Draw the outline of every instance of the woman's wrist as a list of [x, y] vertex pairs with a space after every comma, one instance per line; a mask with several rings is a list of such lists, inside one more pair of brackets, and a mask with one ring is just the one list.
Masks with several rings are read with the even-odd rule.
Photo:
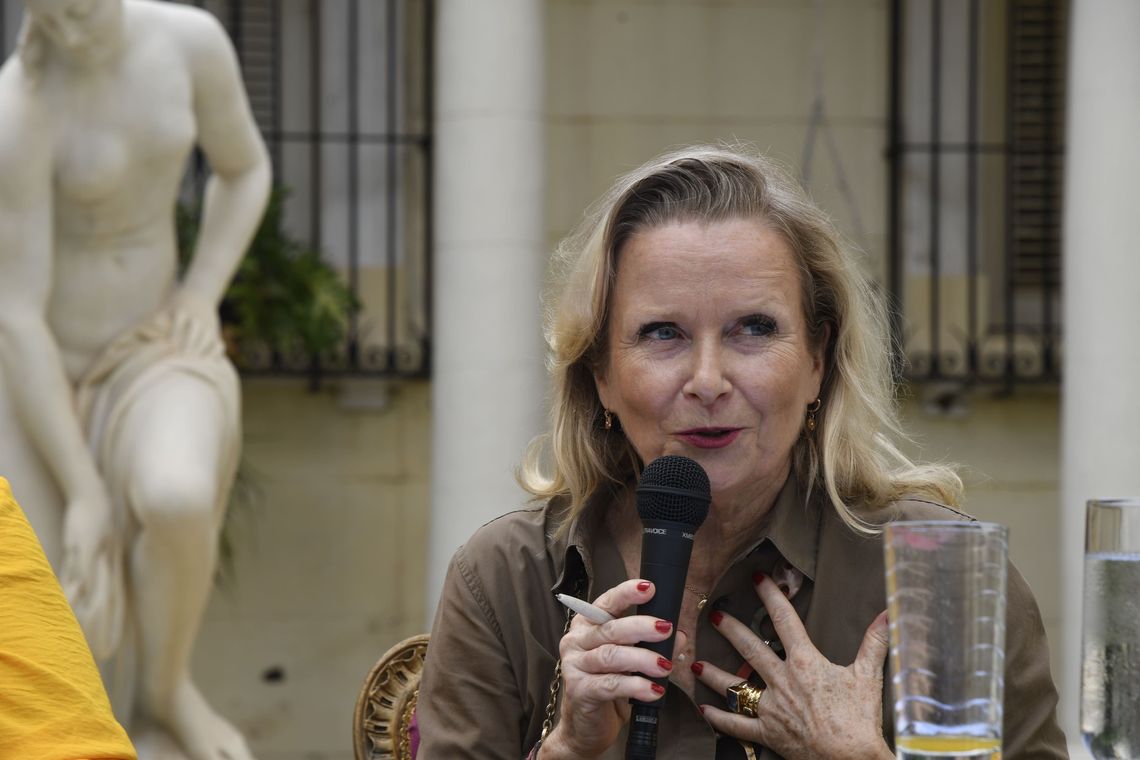
[[563, 732], [559, 732], [557, 725], [544, 739], [540, 739], [525, 760], [586, 760], [595, 756], [584, 752], [576, 748], [568, 746], [563, 739]]

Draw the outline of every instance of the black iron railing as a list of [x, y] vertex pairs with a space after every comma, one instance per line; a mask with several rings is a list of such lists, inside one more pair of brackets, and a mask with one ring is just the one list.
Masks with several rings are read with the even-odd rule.
[[[285, 218], [293, 229], [337, 265], [361, 308], [350, 316], [344, 350], [320, 357], [267, 353], [252, 345], [238, 364], [247, 373], [425, 377], [430, 371], [432, 150], [431, 131], [433, 2], [420, 0], [192, 0], [224, 21], [238, 52], [251, 104], [273, 158], [276, 181], [291, 190]], [[283, 56], [287, 48], [290, 59], [308, 62], [287, 73]]]

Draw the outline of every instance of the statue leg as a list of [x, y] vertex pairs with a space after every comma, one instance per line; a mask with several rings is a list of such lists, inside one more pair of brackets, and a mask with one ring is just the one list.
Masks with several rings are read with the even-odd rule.
[[143, 713], [166, 729], [192, 760], [252, 760], [241, 734], [209, 707], [192, 681], [189, 670], [191, 653], [212, 586], [216, 560], [218, 531], [229, 485], [226, 459], [231, 443], [225, 439], [235, 423], [224, 418], [225, 412], [215, 388], [191, 374], [174, 372], [151, 385], [134, 403], [124, 419], [123, 439], [127, 470], [126, 496], [137, 529], [128, 557], [139, 649], [138, 704]]

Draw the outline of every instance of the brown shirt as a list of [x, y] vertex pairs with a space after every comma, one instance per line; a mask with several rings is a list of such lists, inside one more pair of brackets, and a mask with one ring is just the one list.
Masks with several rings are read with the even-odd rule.
[[[540, 736], [566, 614], [552, 593], [567, 592], [592, 599], [627, 578], [624, 566], [602, 516], [613, 500], [594, 498], [566, 536], [555, 536], [564, 514], [559, 503], [509, 513], [483, 526], [453, 557], [438, 607], [421, 684], [417, 713], [421, 735], [420, 760], [505, 760], [524, 757]], [[805, 502], [790, 479], [770, 513], [766, 533], [754, 547], [737, 558], [710, 594], [710, 604], [752, 624], [766, 639], [773, 636], [750, 578], [756, 570], [767, 573], [780, 556], [804, 574], [804, 584], [792, 601], [817, 649], [833, 663], [846, 665], [853, 662], [867, 627], [886, 606], [881, 537], [857, 535], [817, 499]], [[1050, 675], [1048, 648], [1037, 604], [1022, 576], [1011, 566], [1008, 583], [1003, 758], [1067, 758], [1065, 739], [1056, 721], [1057, 694]], [[657, 756], [662, 760], [704, 760], [746, 756], [738, 743], [718, 740], [696, 706], [705, 703], [723, 706], [725, 697], [697, 682], [694, 702], [679, 686], [669, 686], [660, 720]], [[748, 666], [703, 615], [695, 633], [696, 659], [711, 662], [732, 673]], [[970, 519], [946, 506], [910, 499], [869, 518], [879, 523], [894, 519]], [[883, 734], [894, 744], [889, 677], [883, 693]], [[603, 758], [617, 760], [624, 758], [625, 732]], [[773, 751], [757, 747], [756, 756], [764, 760], [779, 760]]]

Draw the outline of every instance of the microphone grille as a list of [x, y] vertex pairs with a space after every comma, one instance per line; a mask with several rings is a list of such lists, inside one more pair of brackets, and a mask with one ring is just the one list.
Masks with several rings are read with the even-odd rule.
[[667, 455], [655, 459], [646, 466], [637, 487], [637, 509], [641, 520], [662, 520], [682, 523], [697, 529], [707, 517], [711, 497], [709, 479], [702, 467], [692, 459], [676, 455]]

